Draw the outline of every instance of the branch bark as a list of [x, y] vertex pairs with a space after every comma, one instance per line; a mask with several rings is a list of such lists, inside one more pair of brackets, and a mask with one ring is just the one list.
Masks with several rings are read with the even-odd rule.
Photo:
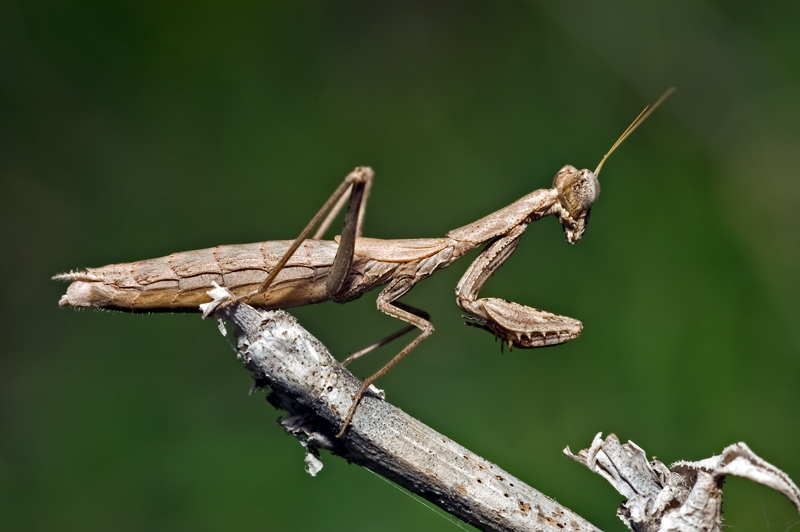
[[600, 530], [584, 519], [495, 465], [428, 427], [377, 396], [377, 389], [365, 394], [349, 427], [342, 438], [334, 437], [361, 382], [337, 362], [322, 344], [296, 323], [294, 318], [282, 311], [258, 311], [244, 304], [231, 304], [217, 309], [220, 299], [205, 308], [205, 314], [227, 319], [234, 324], [240, 360], [254, 373], [257, 386], [270, 386], [269, 402], [290, 414], [280, 423], [307, 448], [307, 467], [313, 475], [320, 467], [319, 450], [324, 449], [349, 461], [370, 469], [428, 500], [467, 523], [482, 530], [497, 531], [587, 532]]

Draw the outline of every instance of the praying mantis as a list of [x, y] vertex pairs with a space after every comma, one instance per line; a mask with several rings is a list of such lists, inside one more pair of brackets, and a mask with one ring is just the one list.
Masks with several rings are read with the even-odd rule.
[[[215, 283], [230, 290], [236, 300], [261, 309], [289, 308], [331, 300], [341, 303], [351, 301], [380, 286], [385, 286], [376, 299], [377, 310], [407, 323], [401, 330], [345, 359], [344, 365], [404, 334], [418, 328], [421, 333], [374, 374], [362, 382], [336, 436], [343, 436], [366, 389], [424, 341], [434, 330], [426, 312], [397, 301], [416, 284], [482, 245], [489, 243], [467, 269], [455, 288], [457, 305], [467, 314], [468, 323], [491, 332], [511, 347], [528, 348], [561, 344], [581, 335], [582, 322], [503, 299], [477, 297], [484, 284], [513, 253], [529, 223], [551, 215], [558, 217], [570, 245], [580, 241], [600, 190], [597, 177], [606, 159], [674, 89], [669, 90], [638, 116], [613, 145], [594, 171], [566, 165], [556, 174], [552, 188], [533, 191], [513, 203], [474, 222], [452, 230], [441, 238], [386, 240], [362, 237], [365, 208], [375, 172], [370, 167], [359, 167], [349, 173], [296, 239], [217, 247], [177, 253], [161, 258], [105, 266], [56, 275], [52, 279], [72, 282], [59, 302], [59, 306], [92, 307], [134, 312], [194, 312], [212, 299], [206, 294]], [[348, 205], [341, 235], [331, 240], [320, 240], [347, 201]]]

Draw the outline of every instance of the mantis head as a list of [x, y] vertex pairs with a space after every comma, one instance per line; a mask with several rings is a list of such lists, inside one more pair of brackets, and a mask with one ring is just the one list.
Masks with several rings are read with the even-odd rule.
[[570, 165], [566, 165], [559, 171], [554, 180], [553, 187], [557, 193], [557, 197], [560, 208], [558, 215], [566, 236], [567, 241], [571, 244], [576, 243], [584, 233], [588, 221], [592, 206], [599, 196], [600, 188], [597, 173], [587, 169], [579, 170]]
[[610, 155], [676, 88], [669, 88], [652, 106], [646, 107], [624, 132], [601, 160], [594, 172], [587, 169], [578, 171], [575, 167], [568, 165], [563, 167], [556, 176], [553, 183], [559, 206], [558, 216], [564, 230], [567, 241], [571, 244], [576, 243], [582, 236], [587, 225], [592, 206], [599, 196], [600, 188], [598, 177], [603, 164]]

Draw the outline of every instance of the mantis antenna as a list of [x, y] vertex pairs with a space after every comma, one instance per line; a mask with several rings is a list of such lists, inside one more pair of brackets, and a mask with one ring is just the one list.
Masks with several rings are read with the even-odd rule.
[[605, 161], [626, 138], [677, 88], [671, 87], [652, 105], [646, 107], [628, 127], [601, 160], [594, 172], [595, 176], [599, 175], [599, 173]]

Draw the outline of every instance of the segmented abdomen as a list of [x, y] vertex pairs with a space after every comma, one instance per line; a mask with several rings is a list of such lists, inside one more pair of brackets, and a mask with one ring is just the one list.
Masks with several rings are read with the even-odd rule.
[[[287, 250], [292, 241], [271, 241], [259, 243], [219, 246], [212, 248], [176, 253], [163, 257], [130, 263], [115, 264], [59, 275], [53, 279], [73, 281], [59, 302], [61, 306], [95, 307], [138, 312], [169, 311], [197, 311], [200, 304], [212, 300], [206, 293], [215, 281], [240, 296], [256, 291], [277, 262]], [[326, 300], [325, 280], [338, 245], [331, 241], [309, 240], [303, 243], [277, 277], [267, 295], [259, 294], [244, 300], [249, 304], [263, 308], [287, 308]]]

